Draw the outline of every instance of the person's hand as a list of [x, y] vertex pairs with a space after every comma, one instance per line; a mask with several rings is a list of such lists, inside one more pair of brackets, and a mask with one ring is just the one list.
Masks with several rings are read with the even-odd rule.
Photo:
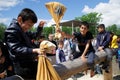
[[6, 75], [6, 71], [5, 71], [1, 73], [0, 74], [0, 78], [4, 78]]
[[103, 51], [103, 47], [99, 47], [98, 50], [99, 51]]
[[39, 27], [43, 27], [46, 22], [44, 21], [40, 21], [39, 26]]
[[85, 56], [82, 55], [80, 58], [81, 58], [83, 62], [87, 62], [87, 58], [86, 60]]
[[42, 53], [41, 52], [39, 48], [35, 48], [34, 50], [33, 48], [33, 53], [37, 53], [39, 55], [47, 55]]
[[40, 49], [39, 48], [35, 48], [34, 50], [33, 48], [33, 53], [41, 54], [40, 51]]

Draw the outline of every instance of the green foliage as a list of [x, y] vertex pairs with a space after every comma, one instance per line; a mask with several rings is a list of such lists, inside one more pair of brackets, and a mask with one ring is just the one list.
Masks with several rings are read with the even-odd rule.
[[68, 34], [72, 34], [72, 27], [67, 27], [63, 26], [62, 29], [62, 31]]
[[107, 27], [106, 30], [113, 32], [115, 34], [120, 35], [120, 28], [118, 28], [116, 24], [114, 24], [112, 25]]
[[93, 12], [86, 14], [80, 17], [77, 17], [74, 19], [82, 21], [86, 21], [92, 24], [96, 24], [102, 19], [101, 16], [103, 14], [95, 13], [97, 12]]
[[34, 31], [32, 32], [36, 31], [37, 28], [36, 27], [32, 27], [30, 30], [30, 31]]
[[81, 21], [88, 21], [86, 22], [90, 23], [90, 31], [94, 34], [92, 35], [96, 35], [96, 27], [99, 21], [101, 21], [102, 18], [101, 17], [102, 14], [96, 13], [97, 12], [92, 12], [87, 14], [86, 14], [80, 17], [76, 17], [75, 19]]
[[3, 40], [4, 36], [5, 28], [6, 30], [6, 25], [2, 23], [0, 23], [0, 40]]
[[[55, 32], [55, 27], [51, 26], [52, 27], [44, 27], [43, 29], [43, 33], [46, 38], [48, 38], [49, 33], [50, 34], [54, 34]], [[72, 28], [70, 27], [64, 27], [66, 26], [62, 27], [62, 31], [69, 34], [72, 34]]]
[[48, 36], [49, 34], [53, 34], [54, 30], [55, 30], [54, 27], [44, 27], [43, 29], [43, 33], [46, 38], [48, 38]]

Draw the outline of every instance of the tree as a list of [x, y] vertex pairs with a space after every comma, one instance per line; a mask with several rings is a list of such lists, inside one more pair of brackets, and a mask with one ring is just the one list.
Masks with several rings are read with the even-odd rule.
[[115, 34], [120, 35], [120, 28], [118, 28], [116, 24], [114, 24], [112, 25], [107, 27], [106, 30], [113, 32]]
[[50, 26], [52, 27], [44, 27], [43, 29], [43, 33], [46, 38], [48, 38], [49, 33], [50, 34], [53, 34], [53, 30], [55, 30], [54, 27]]
[[63, 26], [62, 29], [62, 31], [68, 34], [72, 34], [72, 28], [71, 27], [67, 27]]
[[6, 25], [2, 23], [0, 23], [0, 40], [3, 40], [4, 36], [5, 28], [6, 30]]
[[92, 12], [90, 13], [89, 13], [80, 17], [76, 17], [75, 19], [81, 21], [88, 21], [86, 22], [90, 23], [90, 30], [95, 36], [96, 34], [96, 27], [98, 23], [99, 22], [100, 22], [102, 18], [101, 17], [102, 14], [100, 14], [96, 12]]

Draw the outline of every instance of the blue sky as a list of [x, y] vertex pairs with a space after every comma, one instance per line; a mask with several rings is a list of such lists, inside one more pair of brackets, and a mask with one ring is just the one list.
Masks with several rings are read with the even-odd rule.
[[[59, 2], [63, 4], [67, 9], [64, 15], [62, 20], [71, 20], [75, 18], [75, 17], [82, 16], [82, 15], [90, 12], [95, 12], [93, 11], [99, 12], [105, 14], [106, 12], [106, 15], [102, 15], [104, 16], [102, 17], [106, 19], [106, 16], [111, 15], [107, 13], [109, 12], [107, 11], [111, 12], [107, 9], [111, 9], [109, 7], [109, 5], [112, 3], [114, 7], [114, 4], [113, 3], [118, 4], [116, 3], [120, 2], [119, 0], [0, 0], [0, 22], [3, 22], [5, 24], [9, 25], [9, 24], [12, 19], [12, 18], [16, 18], [21, 10], [24, 8], [29, 8], [33, 10], [34, 10], [34, 11], [37, 15], [40, 21], [41, 20], [48, 20], [50, 23], [50, 21], [52, 18], [50, 14], [45, 6], [45, 3], [53, 1]], [[116, 5], [115, 9], [113, 9], [114, 11], [117, 7]], [[119, 9], [115, 10], [118, 11], [119, 11]], [[119, 20], [118, 25], [120, 22]], [[106, 24], [108, 25], [107, 21]], [[114, 18], [114, 17], [115, 16], [111, 17]], [[113, 24], [115, 22], [114, 20]], [[113, 12], [112, 14], [114, 14]], [[116, 20], [116, 17], [115, 18]], [[108, 21], [108, 18], [107, 19]]]

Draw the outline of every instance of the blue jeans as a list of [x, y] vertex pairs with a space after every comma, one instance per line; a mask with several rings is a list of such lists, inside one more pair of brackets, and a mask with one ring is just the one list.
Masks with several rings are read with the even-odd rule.
[[[91, 52], [88, 52], [86, 56], [87, 58], [87, 65], [91, 68], [93, 69], [94, 67], [94, 65], [95, 53], [94, 51], [89, 51]], [[81, 56], [82, 54], [82, 52], [77, 53], [79, 52], [75, 53], [75, 56], [74, 54], [73, 59], [75, 59]]]

